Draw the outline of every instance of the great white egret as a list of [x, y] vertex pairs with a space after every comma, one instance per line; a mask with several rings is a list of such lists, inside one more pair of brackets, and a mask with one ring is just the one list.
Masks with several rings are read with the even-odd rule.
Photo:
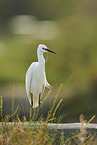
[[39, 106], [37, 105], [40, 105], [40, 100], [43, 93], [45, 89], [45, 87], [50, 88], [51, 88], [51, 86], [47, 81], [45, 71], [45, 60], [43, 56], [43, 53], [46, 52], [56, 53], [55, 54], [57, 53], [49, 49], [44, 45], [40, 44], [38, 47], [37, 51], [38, 61], [39, 62], [33, 62], [28, 69], [26, 75], [26, 91], [29, 102], [31, 107], [35, 108]]

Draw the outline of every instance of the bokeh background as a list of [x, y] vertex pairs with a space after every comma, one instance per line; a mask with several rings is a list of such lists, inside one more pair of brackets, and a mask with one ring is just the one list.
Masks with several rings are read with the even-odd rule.
[[[7, 114], [11, 114], [12, 102], [12, 88], [14, 88], [14, 100], [15, 98], [14, 111], [19, 103], [19, 109], [18, 113], [20, 117], [26, 116], [29, 117], [29, 106], [25, 91], [25, 74], [29, 66], [33, 61], [37, 61], [37, 55], [36, 51], [39, 44], [42, 43], [46, 45], [57, 53], [56, 55], [50, 54], [44, 54], [46, 61], [46, 71], [48, 82], [53, 86], [52, 93], [46, 101], [42, 108], [41, 112], [46, 116], [47, 112], [51, 106], [58, 89], [61, 83], [64, 83], [63, 87], [60, 92], [59, 96], [58, 101], [63, 97], [63, 101], [57, 112], [56, 116], [57, 118], [64, 113], [64, 117], [62, 118], [61, 122], [75, 122], [79, 121], [80, 114], [84, 114], [87, 120], [91, 118], [94, 114], [97, 115], [97, 0], [68, 0], [70, 1], [64, 0], [41, 0], [43, 1], [37, 0], [13, 0], [1, 0], [0, 3], [0, 96], [3, 95], [3, 117]], [[47, 94], [48, 90], [46, 88], [43, 98]], [[97, 123], [97, 117], [92, 121]]]

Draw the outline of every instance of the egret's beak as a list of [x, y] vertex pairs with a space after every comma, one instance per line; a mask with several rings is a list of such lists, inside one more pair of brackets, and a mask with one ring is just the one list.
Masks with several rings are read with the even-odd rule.
[[56, 54], [57, 53], [47, 48], [45, 48], [46, 51]]

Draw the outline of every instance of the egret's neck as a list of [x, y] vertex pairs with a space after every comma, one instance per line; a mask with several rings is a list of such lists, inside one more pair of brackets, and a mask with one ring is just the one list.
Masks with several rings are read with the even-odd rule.
[[45, 68], [45, 60], [43, 56], [43, 53], [41, 52], [39, 53], [38, 54], [38, 60], [39, 64], [43, 65]]

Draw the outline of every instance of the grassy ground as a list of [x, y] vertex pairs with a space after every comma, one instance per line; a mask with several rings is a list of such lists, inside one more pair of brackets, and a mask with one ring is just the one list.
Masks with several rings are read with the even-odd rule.
[[[71, 137], [65, 136], [64, 135], [63, 131], [60, 132], [58, 137], [56, 127], [52, 132], [52, 129], [46, 125], [50, 122], [52, 123], [54, 122], [56, 118], [55, 117], [56, 112], [61, 104], [62, 102], [62, 98], [56, 106], [56, 104], [57, 98], [58, 100], [58, 95], [62, 86], [63, 85], [61, 85], [56, 95], [51, 108], [45, 120], [41, 115], [36, 122], [37, 115], [35, 111], [34, 111], [32, 116], [32, 109], [30, 109], [30, 118], [28, 122], [27, 121], [25, 115], [22, 121], [20, 119], [18, 116], [14, 119], [13, 120], [13, 116], [17, 114], [18, 109], [19, 105], [17, 108], [15, 112], [13, 112], [14, 102], [14, 92], [12, 99], [13, 99], [12, 104], [12, 114], [10, 115], [6, 115], [6, 117], [4, 119], [2, 118], [0, 129], [0, 143], [1, 145], [18, 144], [24, 144], [24, 145], [28, 144], [32, 144], [39, 145], [37, 144], [44, 145], [49, 145], [56, 144], [65, 145], [63, 144], [70, 145], [76, 144], [81, 145], [89, 145], [91, 144], [96, 145], [97, 140], [95, 137], [95, 135], [89, 134], [87, 134], [87, 126], [95, 117], [94, 115], [88, 122], [85, 120], [83, 115], [80, 116], [80, 124], [81, 122], [80, 132], [74, 133], [73, 132]], [[41, 107], [49, 95], [51, 91], [49, 91], [40, 107], [41, 109]], [[60, 116], [58, 122], [57, 121], [56, 126], [60, 121], [62, 117], [63, 116]], [[2, 110], [2, 96], [1, 98], [1, 110]], [[9, 123], [10, 118], [12, 118], [12, 123]], [[84, 123], [86, 123], [85, 127], [84, 124]], [[1, 111], [1, 115], [2, 115], [2, 111]], [[25, 124], [26, 122], [26, 126], [25, 128]], [[37, 112], [38, 114], [38, 111]], [[33, 123], [35, 124], [32, 124]]]
[[[25, 116], [23, 122], [18, 118], [17, 120], [14, 120], [12, 124], [7, 123], [9, 116], [6, 116], [5, 120], [0, 128], [0, 133], [1, 131], [0, 138], [0, 143], [1, 145], [12, 144], [24, 144], [24, 145], [28, 144], [32, 144], [39, 145], [37, 144], [43, 145], [47, 144], [48, 145], [58, 144], [63, 145], [75, 145], [73, 144], [80, 145], [89, 145], [91, 144], [96, 145], [97, 141], [97, 138], [96, 140], [95, 135], [89, 134], [87, 134], [87, 129], [86, 127], [82, 127], [80, 128], [80, 132], [74, 133], [72, 131], [72, 136], [64, 136], [63, 131], [60, 132], [58, 137], [57, 131], [55, 128], [52, 132], [52, 129], [46, 125], [49, 120], [44, 121], [42, 118], [37, 122], [33, 124], [32, 125], [33, 120], [30, 120], [29, 123], [27, 122], [26, 121]], [[23, 126], [25, 126], [24, 124], [26, 123], [26, 127]]]

